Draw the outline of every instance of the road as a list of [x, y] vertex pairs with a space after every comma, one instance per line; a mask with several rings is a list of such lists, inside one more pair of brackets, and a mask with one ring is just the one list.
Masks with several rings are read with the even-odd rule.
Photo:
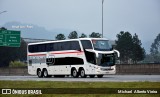
[[60, 78], [53, 78], [55, 77], [47, 78], [39, 78], [36, 76], [0, 76], [0, 80], [4, 80], [19, 81], [63, 81], [72, 82], [70, 81], [74, 82], [73, 81], [79, 82], [77, 81], [84, 82], [137, 82], [141, 81], [142, 82], [146, 81], [153, 82], [160, 82], [160, 75], [106, 75], [102, 78], [88, 78], [90, 77], [86, 78], [74, 78], [70, 77]]

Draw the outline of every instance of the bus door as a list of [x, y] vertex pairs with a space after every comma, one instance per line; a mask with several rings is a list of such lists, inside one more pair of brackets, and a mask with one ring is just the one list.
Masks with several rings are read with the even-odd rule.
[[57, 69], [55, 66], [55, 55], [50, 53], [51, 52], [47, 52], [46, 57], [46, 62], [48, 70], [49, 75], [50, 74], [54, 74]]

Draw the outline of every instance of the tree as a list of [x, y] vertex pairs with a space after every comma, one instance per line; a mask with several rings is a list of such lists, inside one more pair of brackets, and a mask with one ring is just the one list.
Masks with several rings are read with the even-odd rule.
[[153, 55], [154, 60], [152, 61], [156, 62], [160, 62], [160, 33], [159, 33], [153, 43], [152, 43], [150, 51], [151, 55], [152, 57]]
[[128, 32], [121, 31], [118, 35], [117, 33], [117, 37], [118, 39], [116, 41], [116, 49], [119, 50], [120, 54], [121, 53], [120, 61], [124, 63], [128, 63], [129, 59], [131, 59], [132, 55], [132, 44], [133, 46], [132, 39], [132, 35]]
[[65, 40], [66, 39], [64, 34], [59, 34], [54, 38], [57, 40]]
[[27, 58], [27, 45], [25, 41], [21, 38], [21, 43], [20, 47], [10, 47], [0, 46], [0, 67], [8, 66], [11, 61], [18, 60], [25, 61]]
[[8, 30], [4, 27], [1, 27], [0, 30]]
[[99, 33], [92, 32], [89, 36], [91, 38], [101, 38], [101, 34]]
[[[0, 46], [0, 67], [8, 66], [11, 61], [17, 60], [26, 61], [27, 57], [27, 45], [25, 41], [21, 38], [21, 43], [20, 47], [12, 47]], [[4, 27], [1, 27], [0, 30], [8, 30]]]
[[138, 37], [138, 35], [134, 34], [133, 38], [132, 35], [128, 32], [121, 31], [118, 35], [117, 33], [117, 37], [118, 39], [116, 41], [116, 49], [120, 51], [121, 55], [120, 59], [122, 63], [128, 63], [126, 64], [131, 63], [135, 63], [135, 64], [139, 61], [143, 60], [145, 56], [145, 52], [144, 48], [141, 47], [142, 44]]
[[77, 39], [78, 37], [78, 33], [76, 31], [72, 31], [69, 35], [68, 38], [71, 39]]
[[83, 32], [79, 38], [86, 38], [88, 36], [85, 34]]
[[139, 36], [135, 34], [133, 37], [132, 42], [133, 40], [133, 49], [132, 47], [133, 51], [132, 49], [133, 53], [132, 51], [132, 57], [133, 63], [135, 63], [136, 65], [137, 61], [139, 61], [143, 60], [145, 56], [145, 52], [144, 48], [141, 47], [142, 44], [138, 37]]

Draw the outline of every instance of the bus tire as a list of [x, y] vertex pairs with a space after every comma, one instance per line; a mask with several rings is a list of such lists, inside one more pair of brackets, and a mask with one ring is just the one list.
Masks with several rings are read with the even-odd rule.
[[52, 76], [47, 74], [49, 73], [48, 72], [47, 69], [44, 69], [43, 72], [43, 74], [45, 78], [50, 77]]
[[78, 76], [78, 73], [76, 69], [72, 69], [71, 74], [74, 78], [78, 78], [79, 74]]
[[102, 75], [97, 75], [98, 78], [102, 78], [104, 76]]
[[81, 78], [86, 78], [85, 71], [86, 70], [82, 69], [81, 68], [80, 73]]
[[40, 79], [41, 78], [43, 77], [43, 73], [39, 68], [37, 71], [37, 75]]
[[90, 75], [89, 74], [90, 78], [94, 78], [96, 76], [94, 75]]

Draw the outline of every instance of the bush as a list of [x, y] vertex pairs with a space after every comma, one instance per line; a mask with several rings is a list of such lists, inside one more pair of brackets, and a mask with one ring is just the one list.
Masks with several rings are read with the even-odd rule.
[[18, 61], [12, 61], [9, 63], [9, 67], [26, 67], [27, 65], [28, 64]]

